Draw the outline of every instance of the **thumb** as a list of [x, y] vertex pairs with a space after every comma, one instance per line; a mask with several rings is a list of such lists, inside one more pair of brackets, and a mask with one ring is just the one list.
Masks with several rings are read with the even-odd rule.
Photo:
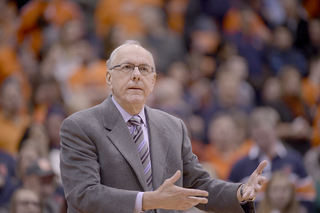
[[181, 174], [180, 170], [177, 170], [175, 174], [170, 178], [169, 177], [168, 181], [173, 184], [180, 178]]

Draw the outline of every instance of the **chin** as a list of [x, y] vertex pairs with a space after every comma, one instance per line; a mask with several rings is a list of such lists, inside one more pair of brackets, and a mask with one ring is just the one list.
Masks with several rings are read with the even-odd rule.
[[138, 95], [132, 95], [134, 96], [130, 96], [128, 99], [128, 103], [136, 105], [141, 104], [143, 105], [144, 104], [146, 99], [145, 98], [144, 96]]

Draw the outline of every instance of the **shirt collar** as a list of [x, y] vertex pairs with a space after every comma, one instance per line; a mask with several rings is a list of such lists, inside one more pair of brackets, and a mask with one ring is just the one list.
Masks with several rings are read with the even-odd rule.
[[[262, 153], [262, 152], [258, 145], [253, 145], [251, 149], [249, 151], [248, 157], [252, 160], [259, 158], [264, 158], [266, 157], [264, 153]], [[278, 140], [278, 143], [276, 145], [276, 154], [281, 158], [283, 158], [287, 156], [287, 151], [286, 149], [280, 140]]]
[[[129, 113], [124, 109], [123, 108], [114, 98], [112, 95], [112, 100], [122, 116], [125, 122], [128, 123], [129, 119], [133, 116], [135, 116]], [[137, 114], [140, 118], [141, 118], [144, 125], [146, 126], [146, 120], [144, 108]]]

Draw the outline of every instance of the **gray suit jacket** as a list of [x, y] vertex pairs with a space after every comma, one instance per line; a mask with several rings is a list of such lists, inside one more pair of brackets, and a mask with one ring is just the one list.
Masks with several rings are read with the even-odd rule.
[[[76, 113], [65, 119], [61, 127], [61, 161], [60, 165], [63, 184], [68, 205], [68, 212], [106, 212], [110, 213], [119, 212], [133, 212], [137, 193], [146, 190], [146, 181], [139, 155], [124, 119], [119, 112], [109, 96], [104, 102], [94, 107]], [[153, 187], [155, 191], [166, 179], [171, 177], [179, 169], [183, 175], [175, 184], [182, 187], [207, 190], [209, 194], [209, 203], [205, 205], [199, 205], [198, 208], [219, 212], [242, 212], [245, 206], [241, 206], [237, 200], [236, 193], [239, 184], [229, 183], [219, 180], [211, 180], [207, 172], [203, 170], [196, 157], [192, 152], [185, 125], [181, 120], [161, 111], [145, 107], [148, 128], [153, 177]], [[160, 213], [178, 211], [158, 209], [148, 211]]]

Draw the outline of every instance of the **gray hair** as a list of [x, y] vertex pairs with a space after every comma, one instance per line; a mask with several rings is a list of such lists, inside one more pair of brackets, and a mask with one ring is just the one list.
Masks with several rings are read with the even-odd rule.
[[153, 56], [151, 52], [142, 47], [141, 43], [139, 41], [133, 40], [126, 40], [123, 44], [119, 46], [115, 49], [114, 49], [110, 55], [109, 59], [106, 62], [107, 68], [110, 69], [112, 68], [112, 63], [117, 52], [121, 49], [128, 46], [133, 45], [137, 45], [141, 47], [147, 51], [150, 55], [152, 59], [153, 64], [152, 65], [154, 68], [155, 70], [155, 65]]

